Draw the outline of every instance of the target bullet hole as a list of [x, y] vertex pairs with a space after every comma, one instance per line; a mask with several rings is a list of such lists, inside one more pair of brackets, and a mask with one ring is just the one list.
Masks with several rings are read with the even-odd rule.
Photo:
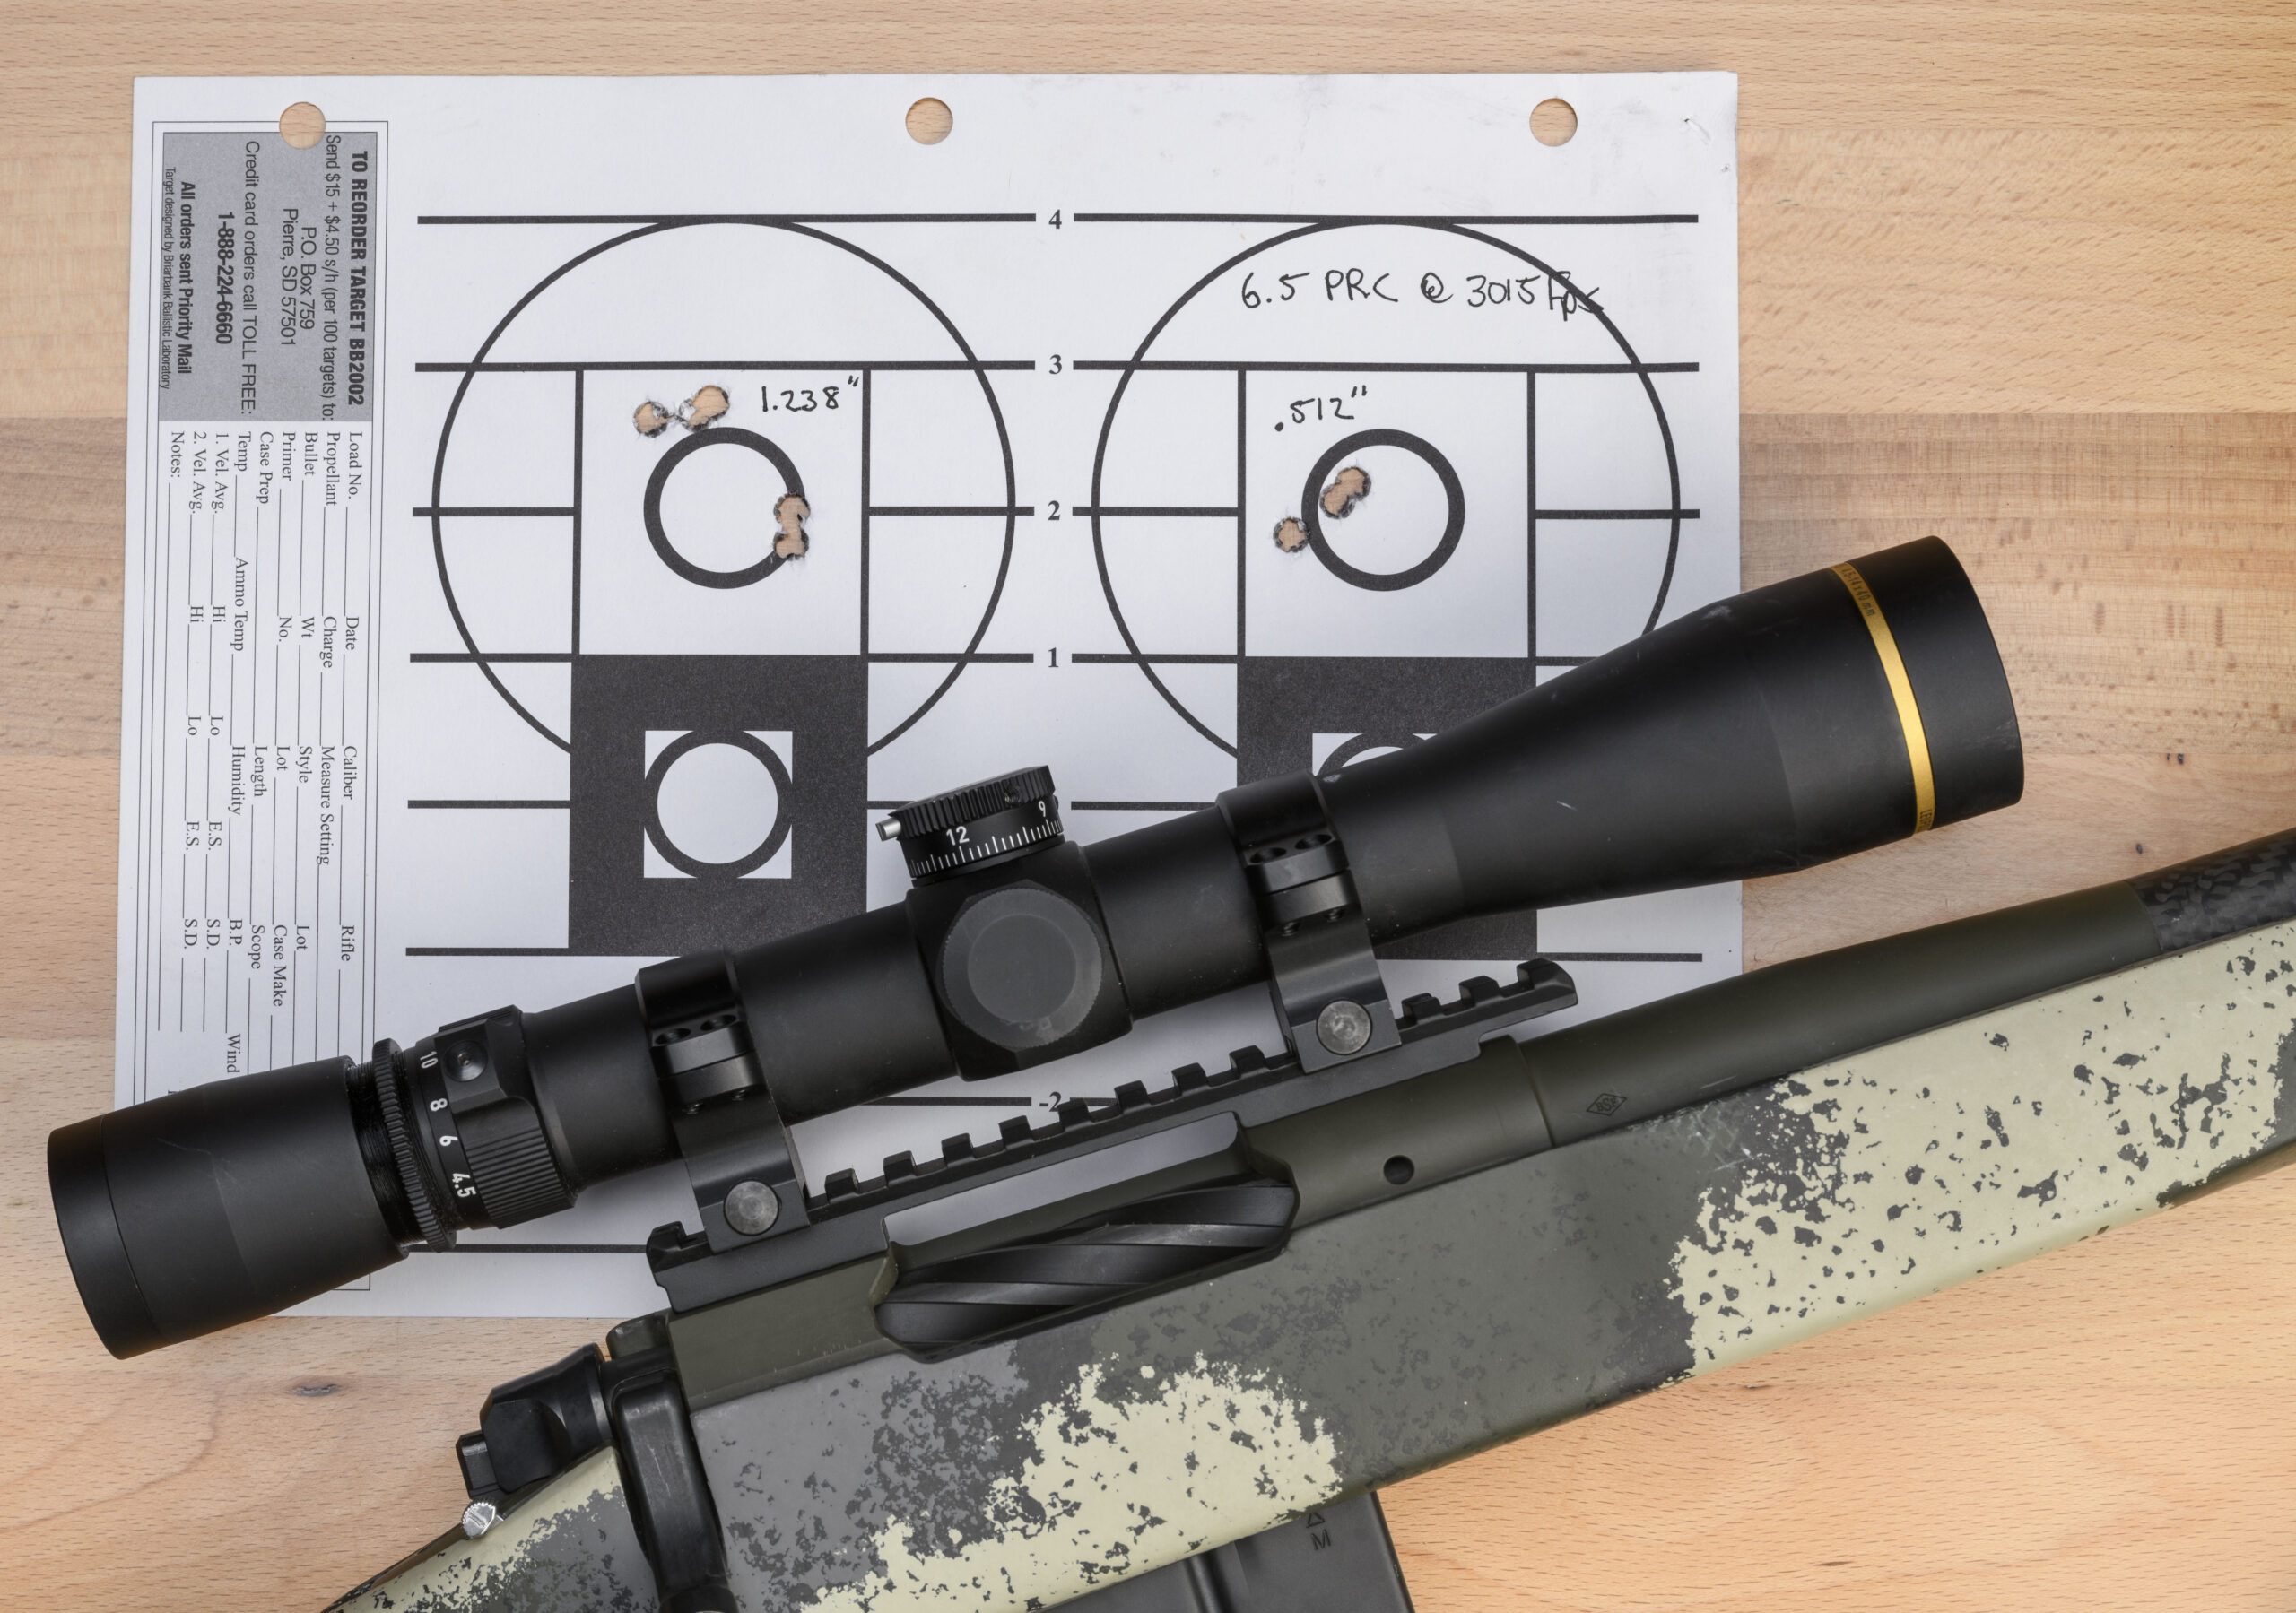
[[320, 108], [307, 101], [300, 101], [286, 108], [279, 118], [279, 130], [283, 138], [291, 148], [305, 149], [313, 146], [325, 135], [326, 125], [325, 117]]
[[660, 436], [673, 423], [682, 424], [689, 430], [700, 430], [725, 416], [730, 409], [730, 397], [724, 388], [712, 385], [702, 387], [674, 412], [651, 399], [640, 403], [633, 412], [633, 426], [642, 437], [651, 438]]
[[1370, 495], [1371, 484], [1369, 475], [1358, 466], [1348, 466], [1339, 471], [1321, 496], [1320, 502], [1325, 516], [1332, 518], [1344, 518], [1352, 513], [1357, 505]]
[[1398, 1155], [1387, 1158], [1383, 1168], [1385, 1178], [1393, 1185], [1400, 1186], [1409, 1184], [1415, 1173], [1414, 1162], [1406, 1156]]
[[690, 429], [700, 429], [723, 417], [730, 409], [730, 398], [724, 388], [712, 385], [702, 387], [681, 407], [680, 421]]
[[953, 127], [953, 114], [945, 103], [935, 98], [925, 98], [917, 101], [909, 108], [904, 120], [907, 130], [913, 140], [924, 144], [937, 144], [948, 137]]
[[[1322, 491], [1318, 501], [1325, 518], [1336, 519], [1348, 517], [1371, 492], [1371, 480], [1367, 472], [1353, 464], [1339, 470]], [[1309, 538], [1303, 522], [1297, 517], [1287, 516], [1278, 523], [1272, 535], [1278, 550], [1286, 553], [1298, 553], [1309, 546]]]
[[809, 550], [809, 539], [803, 524], [811, 516], [809, 503], [802, 494], [787, 493], [776, 501], [773, 514], [779, 533], [773, 545], [773, 554], [785, 559], [802, 558]]
[[1552, 147], [1560, 146], [1569, 142], [1577, 132], [1578, 121], [1575, 108], [1564, 100], [1551, 98], [1541, 102], [1532, 110], [1529, 121], [1531, 132], [1541, 143]]

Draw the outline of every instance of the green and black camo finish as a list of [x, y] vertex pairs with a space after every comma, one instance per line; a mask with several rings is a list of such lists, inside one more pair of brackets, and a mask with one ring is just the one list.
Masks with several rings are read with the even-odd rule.
[[[1875, 993], [1872, 1034], [1784, 1079], [1461, 1175], [1457, 1118], [1510, 1088], [1508, 1065], [1555, 1045], [1553, 1089], [1601, 1105], [1610, 1088], [1582, 1081], [1603, 1035], [1623, 1090], [1664, 1015], [1619, 1034], [1587, 1026], [1429, 1078], [1420, 1101], [1391, 1100], [1362, 1134], [1266, 1140], [1304, 1170], [1302, 1225], [1277, 1256], [1176, 1290], [935, 1361], [914, 1359], [866, 1335], [867, 1272], [739, 1301], [672, 1324], [742, 1606], [754, 1609], [1016, 1609], [1050, 1604], [1258, 1531], [1319, 1505], [1746, 1357], [2119, 1224], [2275, 1157], [2296, 1131], [2296, 887], [2285, 837], [2129, 886], [2016, 911], [2051, 913], [2066, 940], [2055, 989], [1996, 981], [1981, 1012], [1937, 1014], [1920, 947], [1898, 953], [1900, 984], [1935, 1029], [1890, 1025], [1888, 971], [1860, 948], [1796, 966], [1804, 995]], [[430, 1609], [631, 1605], [626, 1526], [584, 1515], [599, 1543], [594, 1579], [567, 1575], [565, 1508], [541, 1508], [535, 1571], [446, 1580], [416, 1565], [355, 1606]], [[1726, 1042], [1760, 1020], [1713, 987], [1704, 1005], [1677, 999], [1674, 1030]], [[1379, 1162], [1426, 1142], [1449, 1163], [1394, 1186]], [[1486, 1147], [1516, 1149], [1538, 1120], [1500, 1104]], [[1571, 1134], [1552, 1096], [1544, 1130]]]
[[457, 1609], [492, 1609], [501, 1613], [653, 1613], [658, 1605], [654, 1579], [632, 1523], [614, 1453], [610, 1447], [597, 1452], [506, 1511], [492, 1529], [473, 1539], [459, 1527], [331, 1604], [326, 1613], [446, 1613]]

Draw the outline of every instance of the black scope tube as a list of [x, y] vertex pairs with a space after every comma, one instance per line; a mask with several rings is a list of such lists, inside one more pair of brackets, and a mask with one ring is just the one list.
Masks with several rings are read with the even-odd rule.
[[[695, 1099], [659, 1067], [671, 1036], [701, 1048], [737, 1018], [778, 1119], [794, 1123], [947, 1076], [1010, 1071], [1113, 1039], [1134, 1020], [1266, 978], [1268, 929], [1239, 849], [1236, 801], [1266, 786], [1248, 785], [1213, 807], [1081, 848], [1055, 841], [1013, 863], [915, 889], [906, 902], [742, 950], [657, 966], [631, 986], [539, 1011], [498, 1010], [361, 1065], [343, 1060], [215, 1082], [61, 1129], [50, 1138], [50, 1180], [74, 1278], [106, 1345], [123, 1357], [265, 1314], [374, 1270], [410, 1246], [448, 1247], [457, 1227], [514, 1224], [570, 1204], [583, 1186], [707, 1148]], [[2013, 803], [2022, 791], [2022, 758], [2011, 693], [1980, 605], [1951, 550], [1929, 538], [1710, 604], [1419, 744], [1289, 786], [1317, 803], [1344, 849], [1356, 914], [1374, 943], [1410, 936], [1465, 917], [1789, 872]], [[950, 947], [967, 902], [1019, 883], [1052, 895], [1082, 920], [1094, 993], [1074, 1024], [1031, 1040], [984, 1041], [952, 995]], [[725, 1011], [697, 1009], [717, 980]]]
[[[1319, 782], [1377, 943], [1405, 938], [1465, 917], [1784, 873], [1909, 837], [1922, 813], [1900, 707], [1873, 632], [1843, 577], [1824, 569], [1716, 603], [1406, 750], [1362, 760]], [[890, 907], [737, 954], [745, 1004], [785, 1116], [805, 1119], [967, 1070], [953, 1059], [906, 912]], [[1260, 920], [1227, 826], [1216, 807], [1096, 843], [1082, 850], [1132, 1017], [1144, 1017], [1262, 981], [1267, 971]], [[1900, 659], [1933, 781], [1932, 828], [2014, 803], [2022, 791], [2022, 753], [2013, 700], [1982, 609], [1951, 550], [1932, 537], [1856, 560]], [[573, 1007], [605, 1018], [604, 998]]]

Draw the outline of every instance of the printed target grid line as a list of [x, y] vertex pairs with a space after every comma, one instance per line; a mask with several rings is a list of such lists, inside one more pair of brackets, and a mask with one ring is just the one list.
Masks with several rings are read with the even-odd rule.
[[1378, 224], [1433, 227], [1468, 226], [1581, 226], [1692, 225], [1700, 221], [1697, 213], [1520, 215], [1456, 214], [1139, 212], [1078, 212], [1070, 216], [1077, 223], [1157, 223], [1362, 225]]
[[[544, 720], [496, 671], [497, 666], [579, 666], [596, 656], [582, 645], [582, 568], [586, 390], [603, 376], [684, 371], [764, 376], [813, 371], [858, 377], [858, 499], [852, 513], [858, 549], [857, 655], [861, 667], [910, 665], [946, 669], [882, 734], [858, 736], [872, 757], [921, 722], [974, 664], [1026, 664], [1036, 655], [980, 648], [1009, 582], [1018, 520], [1037, 512], [1019, 500], [1013, 448], [992, 374], [1036, 369], [1036, 360], [983, 357], [926, 291], [875, 252], [816, 225], [1033, 223], [1030, 213], [837, 214], [710, 213], [649, 215], [426, 215], [420, 222], [446, 226], [561, 224], [612, 228], [614, 233], [571, 255], [517, 297], [466, 360], [417, 362], [414, 371], [456, 377], [439, 431], [429, 499], [413, 508], [413, 518], [428, 522], [440, 596], [462, 647], [413, 651], [410, 663], [474, 666], [509, 711], [570, 759], [578, 735]], [[876, 355], [862, 359], [762, 357], [753, 351], [709, 360], [498, 356], [503, 338], [521, 315], [553, 285], [605, 254], [665, 233], [713, 225], [742, 227], [821, 244], [874, 270], [920, 308], [956, 356]], [[882, 377], [972, 374], [1000, 464], [1002, 497], [998, 500], [932, 505], [878, 502], [871, 482]], [[1003, 531], [985, 601], [957, 648], [879, 649], [870, 631], [874, 522], [944, 518], [998, 521]], [[450, 500], [445, 496], [448, 448], [474, 382], [486, 376], [565, 375], [571, 380], [574, 441], [571, 499]], [[489, 522], [563, 521], [573, 576], [564, 650], [490, 650], [483, 644], [458, 596], [447, 552], [446, 523], [483, 534]], [[796, 464], [762, 434], [713, 424], [678, 442], [657, 463], [646, 501], [646, 535], [660, 562], [693, 585], [729, 592], [762, 581], [787, 557], [770, 553], [762, 565], [723, 572], [678, 556], [663, 526], [660, 496], [674, 466], [709, 446], [738, 443], [766, 460], [792, 493], [805, 497]], [[645, 792], [648, 852], [690, 878], [754, 873], [778, 846], [724, 863], [693, 859], [667, 844], [655, 800], [666, 766], [695, 745], [691, 731], [655, 758]], [[517, 792], [492, 796], [439, 795], [404, 803], [422, 811], [569, 811], [578, 805], [556, 791]], [[596, 947], [415, 945], [403, 949], [408, 957], [543, 957], [582, 954]], [[787, 783], [778, 759], [768, 758], [775, 785]], [[736, 749], [766, 750], [752, 733]], [[770, 838], [787, 839], [786, 812]]]

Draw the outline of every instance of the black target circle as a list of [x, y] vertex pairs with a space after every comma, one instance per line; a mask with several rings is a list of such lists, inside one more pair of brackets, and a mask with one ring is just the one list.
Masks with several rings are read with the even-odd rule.
[[1420, 742], [1421, 736], [1412, 733], [1396, 734], [1373, 732], [1359, 733], [1343, 742], [1326, 758], [1317, 771], [1326, 781], [1335, 777], [1342, 769], [1370, 753], [1404, 750]]
[[[647, 773], [645, 795], [646, 833], [656, 852], [682, 872], [699, 879], [737, 880], [753, 872], [772, 858], [786, 842], [790, 829], [789, 794], [792, 782], [786, 767], [770, 746], [748, 731], [734, 729], [703, 729], [688, 732], [664, 747]], [[713, 744], [728, 745], [751, 755], [765, 767], [776, 789], [776, 812], [766, 835], [754, 848], [739, 858], [721, 863], [707, 862], [691, 856], [675, 845], [662, 823], [659, 795], [665, 778], [679, 759], [694, 750]]]
[[[1430, 578], [1444, 566], [1457, 550], [1465, 524], [1464, 490], [1455, 468], [1442, 453], [1416, 434], [1392, 429], [1372, 429], [1349, 435], [1330, 447], [1310, 468], [1302, 495], [1302, 524], [1309, 545], [1319, 560], [1335, 576], [1358, 588], [1379, 592], [1406, 589]], [[1328, 477], [1349, 457], [1374, 446], [1398, 447], [1419, 457], [1435, 472], [1447, 498], [1445, 528], [1434, 548], [1414, 566], [1393, 572], [1375, 572], [1358, 568], [1338, 555], [1324, 535], [1321, 496]]]
[[684, 579], [707, 587], [733, 590], [764, 580], [791, 558], [775, 552], [770, 541], [766, 556], [752, 566], [736, 570], [720, 570], [699, 566], [677, 551], [665, 531], [661, 516], [661, 499], [672, 473], [682, 463], [704, 448], [721, 444], [746, 448], [764, 457], [782, 477], [787, 496], [804, 497], [802, 481], [793, 461], [776, 443], [758, 433], [740, 428], [715, 427], [694, 433], [664, 454], [648, 479], [643, 499], [643, 523], [653, 548], [665, 565]]

